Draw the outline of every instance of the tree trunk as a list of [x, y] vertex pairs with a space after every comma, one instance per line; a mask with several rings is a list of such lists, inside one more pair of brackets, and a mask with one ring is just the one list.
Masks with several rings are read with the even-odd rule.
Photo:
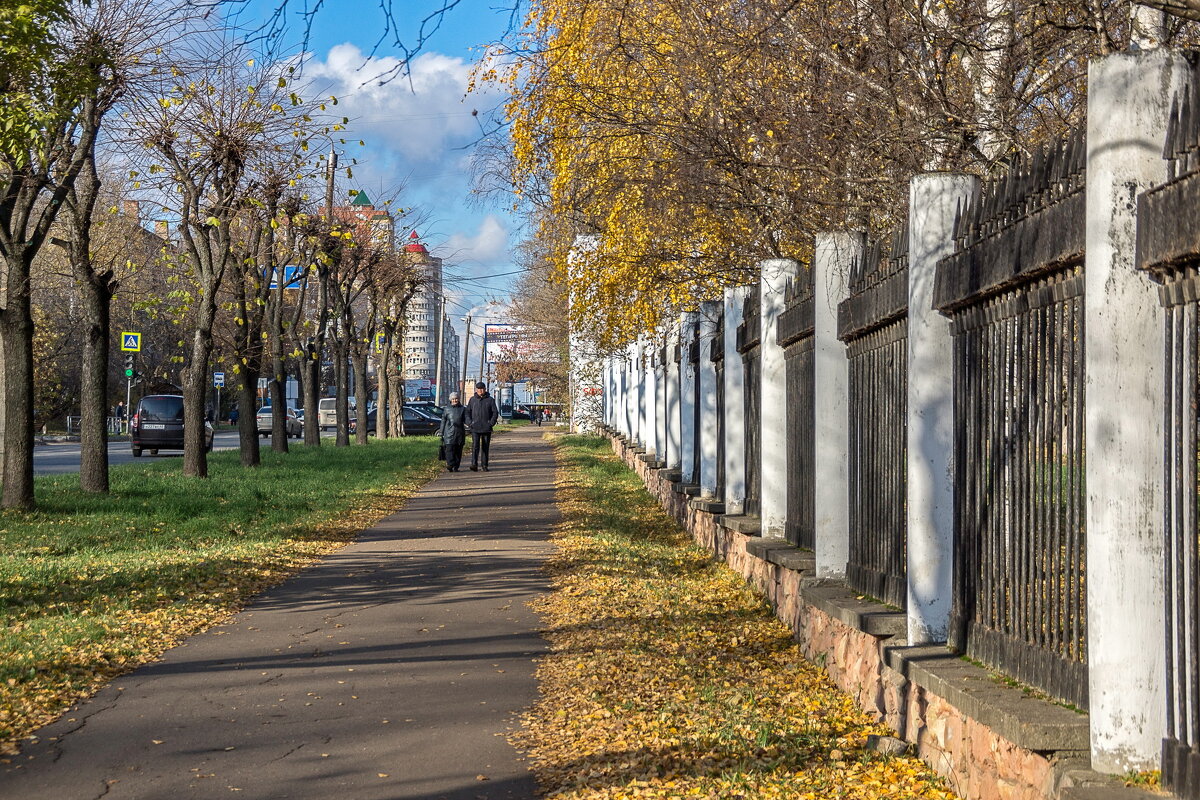
[[[3, 487], [0, 496], [0, 505], [5, 508], [31, 510], [35, 505], [33, 475], [33, 325], [27, 265], [10, 265], [7, 306], [0, 318], [0, 340], [3, 344], [5, 379], [4, 393], [5, 437], [3, 464]], [[25, 279], [16, 274], [20, 269]]]
[[272, 363], [273, 373], [269, 386], [272, 405], [272, 451], [284, 453], [289, 452], [288, 436], [286, 422], [287, 416], [286, 380], [285, 367], [282, 355], [282, 348], [277, 348], [272, 343]]
[[391, 376], [388, 367], [391, 355], [391, 343], [386, 339], [381, 342], [376, 372], [378, 398], [377, 399], [377, 413], [376, 436], [380, 441], [389, 438], [390, 417], [394, 415], [388, 413], [388, 408], [390, 401], [390, 392]]
[[349, 422], [348, 375], [346, 346], [343, 341], [335, 341], [333, 348], [335, 361], [336, 418], [335, 446], [341, 447], [350, 446], [348, 427]]
[[300, 370], [305, 409], [304, 438], [306, 446], [320, 447], [320, 438], [321, 434], [319, 416], [319, 411], [321, 360], [319, 351], [306, 353], [300, 366]]
[[107, 426], [108, 406], [108, 372], [110, 337], [110, 317], [113, 285], [111, 273], [104, 273], [79, 282], [82, 290], [85, 325], [81, 363], [81, 437], [80, 486], [83, 491], [105, 493], [109, 491], [108, 434]]
[[404, 401], [404, 383], [398, 371], [394, 369], [389, 380], [392, 411], [389, 421], [389, 432], [392, 437], [400, 437], [400, 424], [402, 417], [402, 408]]
[[401, 343], [401, 347], [396, 370], [399, 388], [397, 394], [396, 413], [394, 417], [393, 428], [394, 435], [398, 437], [406, 436], [403, 413], [404, 407], [407, 397], [405, 380], [404, 376], [406, 371], [406, 356], [407, 350], [405, 345], [407, 336], [407, 324], [402, 318], [398, 337]]
[[212, 349], [211, 328], [216, 308], [209, 308], [210, 300], [202, 297], [199, 321], [193, 335], [190, 362], [184, 370], [184, 442], [183, 475], [191, 477], [208, 477], [205, 434], [208, 364]]
[[255, 467], [261, 465], [261, 456], [257, 422], [256, 394], [259, 375], [256, 371], [244, 365], [238, 372], [239, 379], [237, 389], [239, 408], [243, 410], [239, 413], [238, 424], [239, 441], [242, 465], [246, 467]]
[[[352, 361], [355, 377], [356, 393], [359, 411], [358, 416], [358, 425], [356, 431], [356, 440], [358, 444], [365, 446], [368, 442], [367, 407], [370, 393], [367, 381], [367, 356], [362, 350], [366, 349], [361, 344], [353, 350]], [[377, 409], [377, 425], [382, 418], [382, 410]]]

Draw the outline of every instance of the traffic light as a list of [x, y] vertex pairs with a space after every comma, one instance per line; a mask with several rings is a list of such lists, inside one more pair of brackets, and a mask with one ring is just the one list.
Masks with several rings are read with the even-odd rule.
[[126, 355], [125, 360], [125, 375], [127, 379], [132, 379], [134, 376], [134, 357], [132, 353]]

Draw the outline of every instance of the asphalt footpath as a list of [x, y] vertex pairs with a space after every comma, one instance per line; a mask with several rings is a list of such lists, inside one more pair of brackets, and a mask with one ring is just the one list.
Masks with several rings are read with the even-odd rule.
[[547, 648], [527, 603], [549, 587], [540, 566], [550, 551], [549, 532], [556, 520], [553, 452], [538, 428], [521, 428], [493, 438], [490, 472], [443, 473], [410, 499], [404, 509], [363, 533], [360, 539], [253, 601], [230, 621], [167, 652], [162, 659], [121, 678], [47, 727], [0, 771], [0, 798], [11, 800], [250, 798], [332, 798], [336, 800], [493, 800], [535, 797], [533, 774], [504, 736], [536, 697], [535, 661]]

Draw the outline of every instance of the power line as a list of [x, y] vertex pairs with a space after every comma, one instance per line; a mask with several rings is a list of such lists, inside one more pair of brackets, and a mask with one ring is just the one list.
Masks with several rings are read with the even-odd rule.
[[443, 278], [443, 282], [473, 281], [488, 280], [494, 278], [504, 277], [526, 273], [530, 270], [524, 268], [508, 272], [504, 272], [488, 275], [476, 276], [462, 275], [461, 277]]

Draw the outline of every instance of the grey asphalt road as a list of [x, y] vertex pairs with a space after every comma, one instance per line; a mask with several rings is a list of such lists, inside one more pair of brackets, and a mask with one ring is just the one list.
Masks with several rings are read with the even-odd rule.
[[0, 797], [4, 800], [153, 800], [227, 798], [334, 798], [338, 800], [512, 800], [536, 796], [532, 774], [504, 735], [519, 722], [515, 714], [536, 700], [535, 661], [547, 649], [528, 601], [548, 590], [548, 576], [539, 568], [551, 549], [547, 536], [559, 517], [554, 501], [554, 456], [539, 430], [520, 429], [493, 441], [490, 473], [444, 473], [411, 498], [404, 509], [365, 532], [358, 541], [256, 599], [234, 619], [167, 652], [161, 660], [119, 679], [45, 728], [0, 770]]
[[[42, 475], [78, 472], [80, 463], [80, 447], [78, 442], [53, 442], [34, 447], [34, 475]], [[125, 441], [109, 443], [109, 464], [128, 463], [134, 461], [129, 443]], [[214, 435], [214, 450], [238, 449], [238, 435], [236, 431], [228, 430], [219, 432]], [[156, 455], [144, 454], [140, 460], [148, 460], [180, 457], [183, 451], [163, 451]]]

